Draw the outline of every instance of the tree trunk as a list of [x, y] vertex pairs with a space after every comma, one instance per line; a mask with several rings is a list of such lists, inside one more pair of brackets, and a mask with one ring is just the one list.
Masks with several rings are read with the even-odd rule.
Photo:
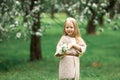
[[[41, 37], [34, 34], [32, 35], [31, 36], [30, 50], [30, 61], [42, 59], [42, 55], [41, 44]], [[38, 11], [39, 12], [35, 12], [32, 17], [36, 19], [33, 19], [33, 21], [32, 32], [35, 33], [39, 30], [37, 29], [40, 29], [41, 24], [40, 19], [40, 12]], [[31, 0], [31, 4], [30, 9], [32, 10], [34, 6], [34, 1], [36, 0]]]
[[114, 18], [113, 17], [115, 14], [114, 9], [115, 3], [118, 1], [114, 0], [109, 0], [109, 6], [107, 7], [107, 11], [110, 12], [110, 18]]
[[31, 39], [30, 50], [30, 61], [42, 59], [42, 55], [41, 52], [42, 54], [41, 45], [40, 47], [41, 43], [41, 38], [40, 37], [35, 35], [31, 35]]
[[99, 24], [102, 28], [104, 24], [103, 16], [105, 15], [103, 14], [102, 13], [100, 17], [99, 15], [98, 22], [99, 20]]
[[51, 18], [53, 19], [54, 18], [55, 8], [55, 4], [51, 4]]
[[[31, 35], [31, 39], [30, 50], [30, 60], [32, 61], [38, 59], [36, 60], [42, 59], [42, 55], [41, 44], [41, 37], [34, 34], [35, 35]], [[37, 12], [37, 15], [35, 14], [36, 17], [34, 17], [38, 20], [36, 21], [35, 19], [34, 24], [32, 27], [32, 30], [34, 33], [38, 31], [39, 28], [40, 30], [40, 22], [39, 15]]]
[[96, 34], [96, 26], [94, 24], [93, 20], [91, 20], [88, 22], [87, 33], [88, 34]]
[[96, 25], [94, 23], [95, 17], [96, 19], [96, 15], [95, 11], [90, 8], [92, 13], [93, 14], [88, 22], [87, 33], [88, 34], [96, 34]]

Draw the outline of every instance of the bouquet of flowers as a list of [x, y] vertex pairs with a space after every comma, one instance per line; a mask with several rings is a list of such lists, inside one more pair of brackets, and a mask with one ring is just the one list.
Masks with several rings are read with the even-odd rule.
[[65, 54], [65, 53], [68, 49], [68, 45], [66, 44], [62, 44], [60, 49], [59, 54]]

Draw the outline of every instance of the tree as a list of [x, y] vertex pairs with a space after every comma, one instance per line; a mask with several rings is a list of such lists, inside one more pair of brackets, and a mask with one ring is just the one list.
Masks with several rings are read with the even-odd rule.
[[[87, 24], [86, 31], [87, 29], [87, 34], [96, 34], [96, 31], [97, 25], [100, 25], [98, 24], [103, 25], [104, 23], [104, 16], [108, 14], [108, 13], [110, 14], [114, 12], [119, 11], [119, 9], [116, 9], [114, 8], [116, 3], [120, 1], [116, 0], [78, 0], [74, 2], [75, 1], [62, 0], [60, 5], [63, 6], [63, 12], [65, 9], [65, 12], [69, 15], [67, 16], [71, 16], [77, 18], [79, 22], [80, 21], [82, 23], [84, 23], [85, 20], [87, 20]], [[115, 14], [117, 13], [113, 14], [113, 17]]]
[[81, 14], [82, 16], [86, 16], [87, 21], [88, 19], [87, 28], [87, 34], [96, 34], [96, 26], [99, 24], [97, 23], [103, 24], [103, 20], [102, 22], [103, 18], [103, 14], [104, 16], [106, 12], [105, 8], [109, 5], [108, 4], [107, 0], [87, 0], [83, 1], [81, 0], [80, 4], [82, 5], [81, 8], [82, 6], [81, 11], [82, 11]]
[[[14, 28], [18, 25], [18, 21], [20, 21], [16, 18], [14, 17], [19, 16], [18, 11], [19, 11], [18, 8], [20, 8], [16, 5], [14, 5], [15, 1], [9, 0], [10, 1], [4, 0], [0, 0], [0, 35], [1, 39], [3, 35], [4, 36], [8, 38], [11, 37], [6, 33], [12, 32], [12, 31], [16, 29]], [[7, 26], [10, 25], [9, 27]]]
[[[19, 38], [23, 35], [25, 37], [26, 37], [28, 33], [29, 34], [31, 35], [30, 52], [30, 59], [31, 61], [36, 60], [42, 59], [41, 41], [42, 30], [41, 27], [41, 23], [40, 18], [41, 20], [41, 15], [44, 9], [44, 0], [21, 0], [17, 1], [17, 0], [16, 1], [12, 0], [8, 1], [6, 0], [2, 0], [1, 2], [0, 9], [3, 11], [1, 12], [0, 13], [2, 18], [0, 24], [1, 22], [1, 24], [0, 28], [1, 32], [5, 33], [5, 31], [11, 33], [9, 32], [13, 32], [13, 29], [16, 33], [16, 37]], [[21, 24], [23, 27], [24, 28], [19, 28], [20, 26]], [[12, 19], [12, 20], [9, 19], [13, 18]], [[7, 24], [5, 23], [8, 22]]]
[[[40, 60], [38, 59], [42, 59], [42, 52], [40, 44], [41, 46], [41, 37], [33, 34], [31, 36], [30, 52], [30, 59], [31, 61], [36, 59]], [[42, 0], [40, 2], [37, 0], [31, 0], [30, 11], [31, 11], [36, 7], [37, 8], [38, 7], [38, 9], [38, 10], [35, 11], [33, 11], [32, 19], [33, 18], [32, 32], [35, 33], [40, 29], [41, 24], [40, 19], [41, 11], [39, 9], [41, 9], [40, 7], [37, 6], [39, 6], [38, 4], [42, 4]]]
[[[42, 59], [42, 55], [41, 42], [41, 30], [42, 32], [41, 27], [41, 20], [40, 22], [41, 17], [40, 17], [43, 11], [43, 1], [45, 0], [28, 0], [30, 1], [26, 0], [22, 0], [21, 3], [22, 1], [22, 7], [24, 14], [24, 22], [28, 22], [26, 23], [32, 22], [31, 27], [31, 36], [30, 51], [30, 59], [31, 61], [36, 60]], [[27, 6], [26, 4], [27, 2]]]

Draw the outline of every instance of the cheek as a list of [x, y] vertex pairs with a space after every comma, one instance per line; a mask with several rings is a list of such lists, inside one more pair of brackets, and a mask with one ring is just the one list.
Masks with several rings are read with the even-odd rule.
[[74, 27], [73, 29], [70, 30], [74, 31]]
[[67, 31], [66, 27], [65, 30], [66, 31]]

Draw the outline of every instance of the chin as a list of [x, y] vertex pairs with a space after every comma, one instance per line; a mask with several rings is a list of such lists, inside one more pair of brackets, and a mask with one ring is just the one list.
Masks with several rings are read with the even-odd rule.
[[72, 36], [72, 34], [67, 35], [70, 36]]

